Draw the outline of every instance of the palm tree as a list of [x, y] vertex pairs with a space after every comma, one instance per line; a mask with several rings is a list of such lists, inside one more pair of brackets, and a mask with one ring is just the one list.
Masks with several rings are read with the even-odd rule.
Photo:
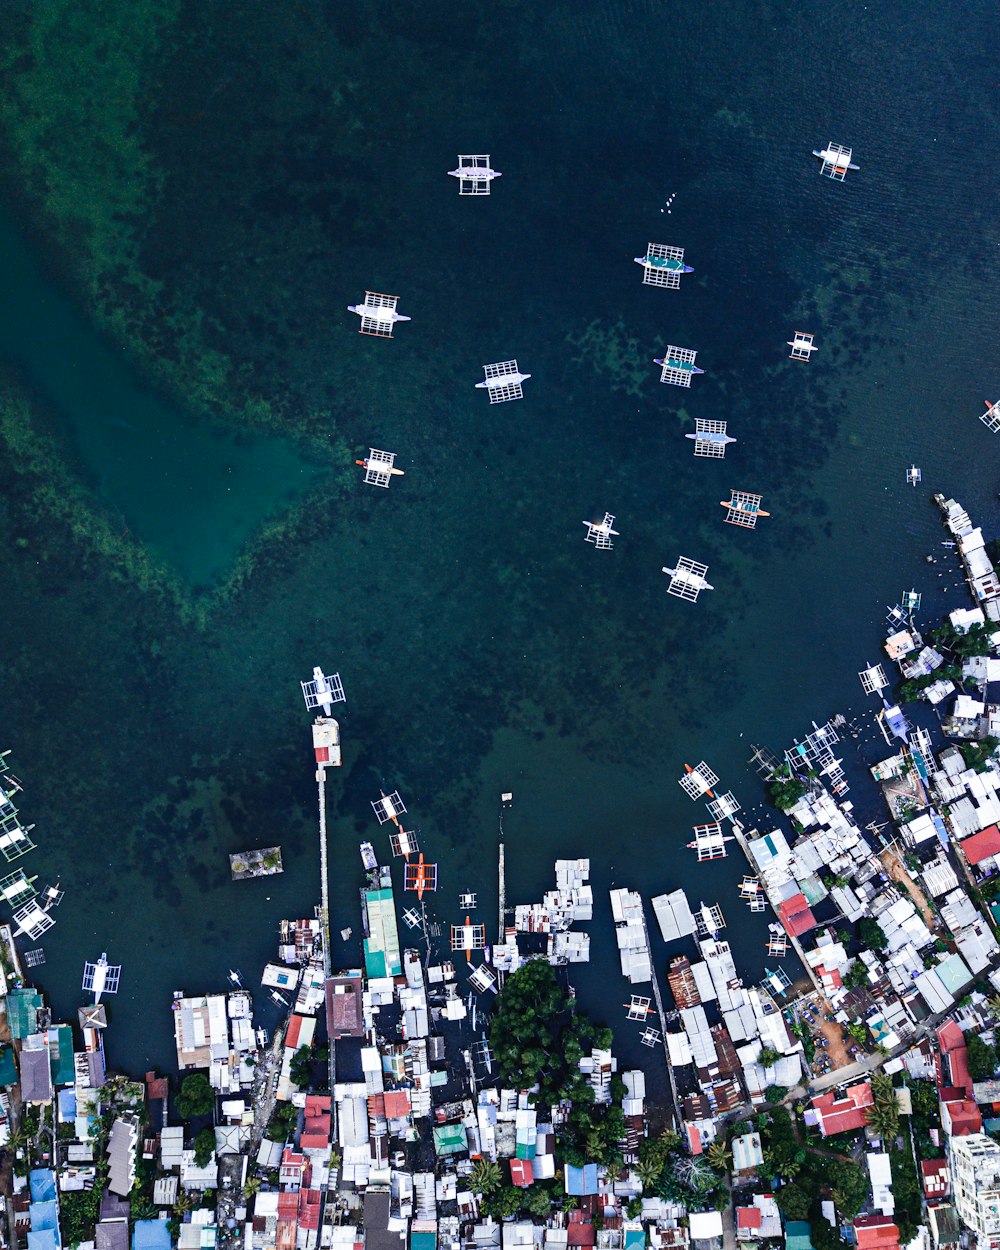
[[186, 1190], [181, 1190], [178, 1194], [173, 1205], [173, 1213], [182, 1220], [185, 1214], [191, 1210], [193, 1205], [193, 1200], [190, 1194]]
[[721, 1139], [716, 1139], [709, 1146], [706, 1152], [707, 1159], [711, 1167], [720, 1172], [727, 1172], [731, 1158], [731, 1152], [725, 1141]]
[[474, 1163], [470, 1179], [470, 1183], [473, 1190], [482, 1194], [487, 1195], [495, 1191], [501, 1186], [502, 1180], [501, 1172], [498, 1164], [489, 1160], [480, 1158]]
[[663, 1168], [663, 1163], [655, 1159], [640, 1160], [636, 1166], [635, 1170], [644, 1192], [653, 1190], [660, 1178]]
[[867, 1110], [866, 1121], [871, 1131], [885, 1142], [894, 1140], [899, 1131], [899, 1116], [898, 1107], [894, 1099], [891, 1104], [887, 1102], [877, 1102]]
[[260, 1178], [256, 1176], [250, 1176], [246, 1181], [243, 1187], [243, 1194], [245, 1198], [249, 1198], [253, 1196], [260, 1190], [261, 1184]]

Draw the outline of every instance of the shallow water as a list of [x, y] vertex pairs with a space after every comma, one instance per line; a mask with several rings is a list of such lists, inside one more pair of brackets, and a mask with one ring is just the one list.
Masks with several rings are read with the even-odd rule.
[[[62, 878], [66, 890], [41, 981], [62, 1013], [75, 1012], [82, 961], [105, 950], [126, 965], [107, 1043], [114, 1062], [173, 1068], [169, 991], [220, 988], [231, 965], [255, 981], [282, 916], [310, 913], [317, 891], [311, 747], [297, 684], [317, 662], [344, 675], [346, 766], [331, 782], [333, 927], [358, 931], [359, 839], [388, 852], [368, 806], [381, 785], [400, 789], [442, 883], [431, 910], [449, 924], [461, 890], [479, 889], [481, 917], [494, 924], [498, 792], [515, 791], [506, 825], [508, 902], [540, 898], [556, 856], [591, 855], [597, 904], [591, 966], [573, 974], [584, 1002], [613, 1022], [626, 1060], [648, 1059], [619, 1005], [629, 998], [613, 945], [607, 888], [687, 889], [693, 902], [721, 900], [742, 971], [760, 974], [767, 917], [751, 916], [735, 896], [741, 860], [697, 866], [685, 845], [706, 813], [676, 786], [683, 764], [705, 758], [749, 809], [763, 794], [746, 762], [751, 741], [782, 746], [837, 710], [864, 709], [856, 672], [877, 655], [885, 607], [912, 585], [926, 593], [924, 621], [963, 597], [930, 493], [956, 494], [991, 534], [998, 530], [995, 440], [975, 418], [1000, 371], [993, 308], [997, 234], [983, 126], [996, 128], [984, 70], [992, 7], [966, 6], [961, 23], [930, 3], [911, 6], [904, 20], [853, 5], [789, 13], [751, 2], [720, 9], [611, 1], [540, 9], [517, 2], [462, 15], [443, 3], [391, 16], [362, 4], [291, 53], [261, 29], [239, 27], [248, 65], [281, 80], [294, 104], [300, 76], [321, 60], [352, 112], [316, 110], [314, 126], [332, 129], [327, 180], [366, 197], [338, 213], [335, 243], [316, 258], [294, 232], [296, 186], [286, 187], [280, 222], [255, 205], [256, 242], [295, 305], [332, 309], [289, 339], [288, 368], [332, 401], [347, 439], [395, 450], [407, 475], [384, 492], [361, 486], [313, 535], [272, 563], [201, 635], [154, 616], [138, 595], [76, 579], [57, 557], [0, 544], [11, 601], [0, 622], [0, 648], [11, 668], [0, 694], [0, 723], [26, 787], [23, 812], [39, 824], [29, 871]], [[363, 339], [345, 311], [367, 287], [399, 293], [406, 322], [390, 344]], [[675, 293], [643, 287], [634, 258], [649, 240], [681, 244], [695, 270]], [[486, 148], [504, 174], [487, 200], [462, 200], [446, 175], [458, 150]], [[257, 508], [256, 486], [222, 494], [222, 444], [215, 446], [201, 496], [219, 491], [220, 532], [245, 534]], [[514, 357], [531, 376], [521, 403], [491, 407], [474, 387], [484, 362]], [[692, 606], [667, 597], [660, 568], [681, 553], [708, 562], [714, 590]], [[687, 391], [660, 386], [652, 359], [667, 342], [696, 348], [706, 373]], [[683, 435], [697, 416], [727, 420], [738, 441], [721, 464], [695, 460]], [[285, 876], [231, 885], [228, 852], [281, 842]], [[719, 503], [731, 487], [760, 491], [771, 517], [750, 534], [723, 525]], [[831, 139], [853, 144], [861, 170], [841, 186], [820, 178], [810, 149]], [[250, 91], [237, 68], [215, 98], [220, 132], [238, 132]], [[607, 554], [584, 544], [581, 519], [611, 510], [622, 536]], [[796, 327], [815, 332], [820, 350], [808, 366], [787, 361], [784, 343]], [[201, 561], [204, 528], [178, 517], [175, 558]], [[205, 213], [220, 246], [248, 225], [234, 202], [230, 217]], [[219, 168], [192, 162], [186, 176], [225, 200]], [[171, 517], [136, 489], [133, 529]], [[164, 436], [174, 463], [199, 467], [169, 423]], [[911, 460], [924, 469], [917, 491], [903, 480]], [[73, 750], [54, 749], [64, 725], [72, 726]], [[360, 86], [383, 83], [377, 104]]]
[[0, 363], [15, 367], [22, 382], [46, 410], [77, 469], [122, 534], [135, 536], [194, 585], [211, 583], [227, 571], [246, 540], [268, 518], [282, 512], [317, 480], [321, 466], [302, 455], [289, 440], [225, 427], [181, 408], [153, 390], [112, 343], [106, 342], [66, 296], [27, 243], [13, 215], [0, 202], [0, 270], [4, 273], [5, 297], [0, 303]]

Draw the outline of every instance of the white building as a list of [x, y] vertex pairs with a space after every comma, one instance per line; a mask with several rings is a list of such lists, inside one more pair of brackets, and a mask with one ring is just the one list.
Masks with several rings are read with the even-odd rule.
[[952, 1137], [949, 1143], [955, 1207], [963, 1223], [978, 1236], [978, 1250], [986, 1250], [1000, 1244], [1000, 1147], [984, 1133], [974, 1133], [966, 1136]]

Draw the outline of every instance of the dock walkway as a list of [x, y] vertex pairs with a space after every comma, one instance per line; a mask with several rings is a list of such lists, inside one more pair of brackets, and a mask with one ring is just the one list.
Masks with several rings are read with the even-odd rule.
[[651, 981], [654, 998], [659, 1018], [662, 1041], [668, 1077], [670, 1083], [673, 1105], [675, 1127], [679, 1129], [683, 1121], [680, 1108], [680, 1102], [668, 1046], [666, 1016], [655, 965], [652, 956], [652, 950], [644, 905], [641, 910], [644, 938], [649, 953]]

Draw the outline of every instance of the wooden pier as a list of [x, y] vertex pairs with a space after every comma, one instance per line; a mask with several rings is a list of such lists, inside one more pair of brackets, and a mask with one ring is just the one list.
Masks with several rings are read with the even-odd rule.
[[[788, 938], [802, 965], [817, 991], [825, 1000], [826, 994], [813, 967], [807, 961], [804, 950], [798, 938], [789, 933]], [[752, 871], [757, 872], [757, 867], [749, 849], [748, 841], [739, 823], [734, 821], [732, 831], [745, 855]], [[766, 881], [760, 876], [761, 888], [768, 900], [782, 929], [787, 933], [787, 929], [782, 922], [778, 902], [772, 894]]]
[[680, 1131], [683, 1120], [680, 1109], [680, 1101], [670, 1058], [667, 1034], [666, 1014], [663, 1003], [653, 956], [644, 904], [641, 910], [644, 939], [650, 956], [650, 970], [652, 989], [660, 1024], [661, 1036], [673, 1105], [674, 1127]]

